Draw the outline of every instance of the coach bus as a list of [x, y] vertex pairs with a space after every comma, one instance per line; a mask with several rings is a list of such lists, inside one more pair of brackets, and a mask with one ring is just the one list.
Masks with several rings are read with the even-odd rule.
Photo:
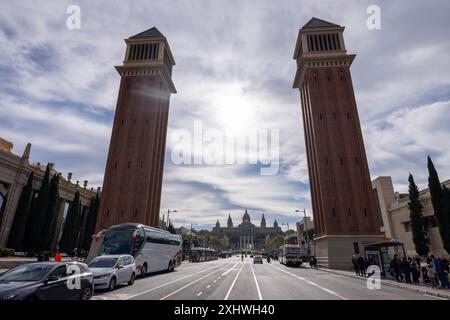
[[200, 247], [194, 247], [190, 249], [190, 254], [189, 261], [192, 262], [201, 262], [206, 261], [217, 260], [219, 255], [219, 252], [213, 249]]
[[289, 244], [285, 244], [279, 248], [279, 253], [278, 258], [280, 263], [290, 266], [300, 266], [302, 263], [302, 255], [301, 248], [299, 245]]
[[108, 229], [101, 232], [99, 236], [100, 240], [98, 255], [106, 255], [129, 254], [134, 257], [138, 275], [144, 276], [149, 273], [167, 270], [172, 271], [181, 264], [182, 240], [180, 235], [172, 234], [165, 230], [159, 229], [136, 223], [126, 223], [112, 226]]

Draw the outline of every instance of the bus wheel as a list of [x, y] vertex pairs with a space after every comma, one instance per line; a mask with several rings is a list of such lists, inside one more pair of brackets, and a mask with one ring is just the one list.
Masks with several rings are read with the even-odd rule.
[[147, 266], [148, 265], [144, 264], [141, 269], [141, 278], [144, 278], [146, 276], [147, 270]]

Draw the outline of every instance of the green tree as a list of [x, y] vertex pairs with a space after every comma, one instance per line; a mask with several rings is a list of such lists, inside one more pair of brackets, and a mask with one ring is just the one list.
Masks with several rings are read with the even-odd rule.
[[49, 200], [43, 223], [41, 232], [40, 243], [40, 250], [47, 251], [51, 251], [51, 248], [55, 232], [56, 226], [58, 209], [60, 201], [59, 200], [59, 177], [56, 173], [51, 180], [50, 185], [49, 196]]
[[81, 248], [87, 252], [90, 248], [92, 237], [91, 239], [92, 234], [94, 234], [98, 214], [99, 204], [100, 199], [98, 194], [96, 194], [96, 196], [91, 199], [88, 216], [86, 222], [85, 227], [83, 232], [83, 236]]
[[29, 173], [27, 184], [23, 188], [21, 192], [14, 219], [10, 232], [8, 242], [8, 247], [13, 248], [17, 250], [22, 250], [23, 246], [22, 241], [24, 237], [25, 230], [27, 223], [33, 194], [33, 190], [32, 186], [34, 174], [32, 170], [30, 174]]
[[443, 244], [443, 246], [447, 252], [450, 252], [450, 235], [448, 221], [449, 220], [446, 216], [446, 208], [448, 208], [450, 199], [445, 197], [446, 191], [442, 189], [440, 181], [436, 170], [432, 161], [430, 157], [428, 157], [428, 169], [429, 173], [428, 184], [435, 216], [438, 225], [439, 231]]
[[71, 204], [68, 211], [66, 219], [64, 223], [63, 231], [59, 243], [59, 250], [64, 253], [71, 254], [74, 250], [78, 242], [78, 238], [80, 229], [80, 206], [80, 193], [77, 191]]
[[276, 235], [276, 236], [270, 239], [267, 244], [267, 248], [272, 249], [277, 249], [284, 244], [284, 236], [282, 235]]
[[47, 211], [49, 200], [50, 185], [49, 181], [50, 171], [50, 164], [47, 164], [46, 170], [43, 179], [41, 186], [38, 193], [38, 197], [36, 200], [36, 205], [32, 207], [28, 221], [29, 227], [29, 232], [25, 234], [25, 244], [26, 250], [32, 252], [36, 252], [40, 251], [40, 241], [42, 228], [44, 221], [45, 215]]
[[412, 175], [413, 174], [409, 174], [409, 200], [408, 205], [410, 213], [410, 220], [412, 235], [413, 240], [417, 254], [421, 256], [425, 256], [430, 252], [429, 245], [429, 240], [426, 234], [424, 225], [423, 212], [423, 207], [419, 199], [419, 191]]

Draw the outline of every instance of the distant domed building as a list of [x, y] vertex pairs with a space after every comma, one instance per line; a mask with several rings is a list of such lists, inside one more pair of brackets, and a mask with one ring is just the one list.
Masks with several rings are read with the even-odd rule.
[[238, 226], [232, 226], [234, 225], [230, 214], [227, 221], [227, 227], [221, 227], [218, 219], [212, 231], [213, 234], [225, 239], [231, 249], [253, 249], [260, 250], [265, 248], [266, 241], [274, 236], [282, 233], [281, 229], [278, 225], [277, 221], [275, 220], [272, 227], [266, 227], [266, 220], [263, 213], [259, 227], [253, 224], [252, 224], [250, 216], [246, 209], [241, 222]]

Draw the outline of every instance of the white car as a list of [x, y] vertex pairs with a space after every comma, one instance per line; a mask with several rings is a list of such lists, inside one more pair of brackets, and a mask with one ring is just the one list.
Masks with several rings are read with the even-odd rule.
[[136, 268], [133, 256], [129, 255], [103, 255], [97, 257], [90, 262], [88, 266], [94, 277], [94, 284], [96, 289], [103, 289], [114, 290], [117, 285], [122, 284], [127, 284], [131, 285], [134, 283], [136, 276]]
[[255, 255], [253, 258], [253, 262], [254, 264], [258, 263], [263, 264], [263, 260], [261, 255]]

